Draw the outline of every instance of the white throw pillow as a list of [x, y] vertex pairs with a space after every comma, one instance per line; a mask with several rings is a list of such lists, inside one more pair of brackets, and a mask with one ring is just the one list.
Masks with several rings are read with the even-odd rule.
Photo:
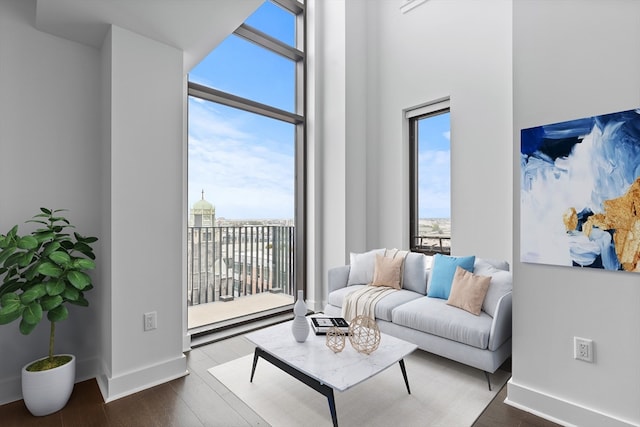
[[487, 276], [491, 276], [491, 281], [481, 309], [494, 318], [495, 313], [500, 298], [507, 293], [512, 291], [512, 273], [508, 271], [504, 271], [489, 264], [484, 265], [478, 265], [474, 272], [476, 274]]
[[372, 250], [364, 253], [350, 253], [350, 269], [347, 286], [351, 285], [362, 284], [366, 285], [372, 283], [374, 274], [376, 255], [384, 256], [385, 252], [385, 248]]
[[508, 262], [503, 260], [476, 258], [474, 267], [474, 271], [488, 266], [492, 266], [498, 269], [506, 271], [510, 271], [510, 267]]

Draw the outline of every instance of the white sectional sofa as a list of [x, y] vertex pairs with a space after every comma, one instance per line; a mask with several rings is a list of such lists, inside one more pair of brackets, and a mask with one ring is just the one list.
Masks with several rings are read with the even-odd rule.
[[[512, 276], [507, 262], [475, 258], [472, 262], [474, 276], [490, 276], [491, 280], [479, 315], [475, 315], [460, 308], [447, 304], [447, 299], [430, 296], [440, 284], [433, 282], [442, 276], [432, 272], [434, 258], [420, 253], [408, 253], [404, 259], [402, 270], [402, 289], [382, 298], [375, 306], [375, 318], [380, 330], [385, 333], [415, 343], [419, 348], [479, 369], [483, 370], [491, 389], [489, 373], [495, 372], [511, 354], [512, 310]], [[328, 273], [328, 298], [323, 314], [337, 318], [342, 315], [342, 308], [346, 295], [371, 283], [376, 254], [384, 254], [385, 249], [379, 249], [360, 254], [351, 254], [351, 264], [330, 269]], [[447, 257], [447, 262], [455, 259], [461, 257]], [[439, 259], [443, 255], [436, 255], [435, 262]]]

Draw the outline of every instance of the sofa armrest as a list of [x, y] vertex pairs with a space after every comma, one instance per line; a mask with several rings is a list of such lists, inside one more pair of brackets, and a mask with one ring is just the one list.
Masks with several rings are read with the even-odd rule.
[[328, 294], [338, 289], [346, 287], [347, 285], [350, 269], [350, 265], [343, 266], [332, 268], [328, 270]]
[[496, 350], [505, 342], [512, 337], [512, 293], [510, 292], [501, 297], [498, 303], [492, 324], [489, 338], [488, 349], [492, 351]]

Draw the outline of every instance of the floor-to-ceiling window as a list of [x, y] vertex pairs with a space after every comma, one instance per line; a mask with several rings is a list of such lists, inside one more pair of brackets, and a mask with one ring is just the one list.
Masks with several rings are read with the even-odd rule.
[[269, 0], [261, 6], [189, 73], [188, 126], [188, 188], [189, 220], [187, 236], [187, 294], [190, 329], [220, 325], [224, 326], [261, 315], [290, 309], [296, 289], [302, 289], [304, 273], [304, 208], [305, 156], [304, 125], [305, 121], [304, 84], [305, 71], [304, 52], [304, 4], [296, 0]]
[[427, 253], [451, 253], [451, 176], [450, 121], [449, 101], [445, 100], [408, 111], [406, 115], [409, 122], [410, 164], [410, 204], [410, 240], [411, 250]]

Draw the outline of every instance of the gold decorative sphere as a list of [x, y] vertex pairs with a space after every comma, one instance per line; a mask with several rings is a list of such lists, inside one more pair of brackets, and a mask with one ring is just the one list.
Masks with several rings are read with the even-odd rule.
[[338, 328], [334, 326], [329, 329], [326, 334], [326, 345], [335, 353], [341, 352], [345, 347], [346, 339], [346, 335], [343, 331]]
[[375, 321], [375, 320], [367, 316], [359, 315], [352, 320], [349, 327], [349, 339], [352, 345], [359, 353], [370, 354], [378, 348], [381, 336], [378, 326]]

